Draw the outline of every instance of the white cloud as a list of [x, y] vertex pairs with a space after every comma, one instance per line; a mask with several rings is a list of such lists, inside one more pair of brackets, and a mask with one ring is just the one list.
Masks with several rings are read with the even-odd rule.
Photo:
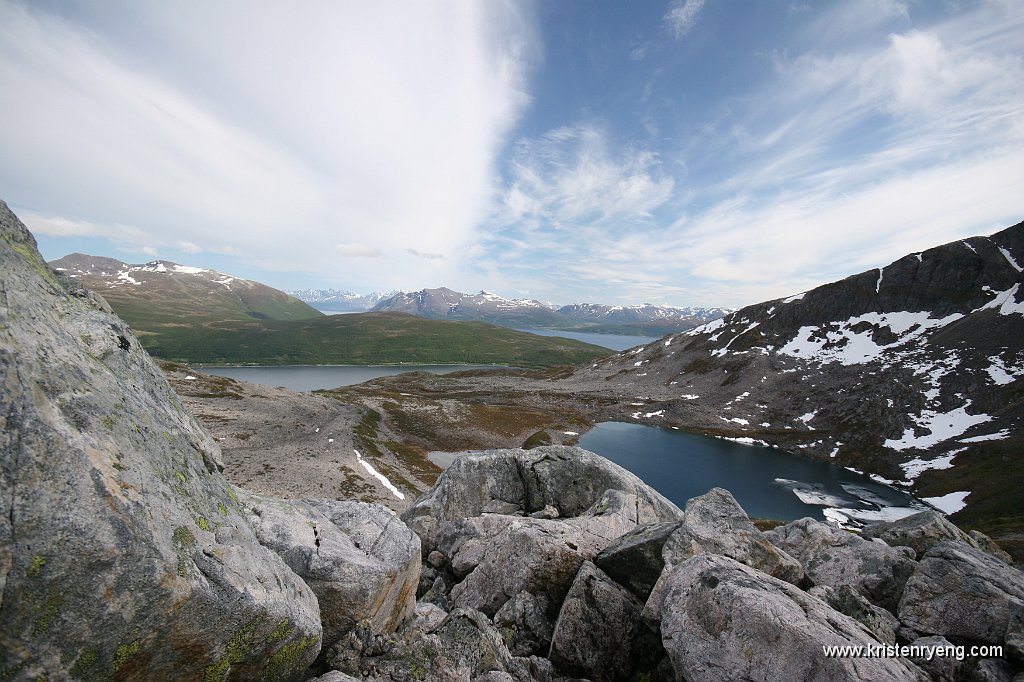
[[343, 257], [348, 258], [379, 258], [384, 256], [378, 249], [364, 244], [354, 243], [345, 243], [343, 244], [337, 244], [335, 248], [338, 253]]
[[625, 149], [615, 157], [610, 152], [606, 134], [597, 126], [581, 124], [552, 130], [540, 139], [520, 141], [518, 151], [512, 164], [513, 181], [505, 197], [505, 206], [509, 212], [508, 221], [543, 222], [553, 228], [593, 226], [644, 221], [672, 195], [674, 180], [662, 174], [657, 156], [646, 150]]
[[[0, 113], [0, 180], [10, 204], [39, 207], [39, 212], [102, 225], [130, 224], [171, 243], [185, 241], [210, 252], [227, 242], [239, 249], [245, 262], [272, 269], [331, 272], [335, 244], [364, 244], [383, 253], [412, 248], [428, 254], [453, 250], [466, 241], [490, 207], [496, 160], [507, 134], [527, 103], [526, 76], [539, 58], [538, 40], [527, 6], [505, 2], [395, 5], [311, 2], [298, 11], [288, 4], [267, 3], [256, 12], [244, 2], [80, 6], [74, 22], [36, 7], [0, 2], [0, 90], [9, 94]], [[446, 263], [438, 259], [414, 259], [393, 285], [414, 286]], [[370, 287], [383, 273], [356, 264], [348, 275]]]
[[704, 5], [705, 0], [676, 0], [670, 8], [665, 17], [665, 20], [678, 38], [683, 36], [690, 31], [696, 23], [698, 16]]

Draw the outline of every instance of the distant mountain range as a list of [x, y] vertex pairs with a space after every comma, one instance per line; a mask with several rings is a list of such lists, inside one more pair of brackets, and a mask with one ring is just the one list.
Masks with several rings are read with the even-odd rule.
[[325, 312], [365, 310], [406, 313], [430, 319], [469, 320], [482, 321], [513, 328], [538, 328], [649, 335], [660, 335], [689, 329], [727, 314], [730, 310], [722, 308], [684, 308], [646, 304], [630, 306], [614, 306], [584, 303], [555, 307], [530, 299], [511, 299], [486, 291], [468, 294], [442, 287], [410, 292], [361, 295], [331, 289], [325, 290], [308, 289], [289, 293]]
[[385, 293], [375, 292], [368, 294], [360, 294], [331, 288], [327, 289], [311, 289], [287, 291], [286, 293], [307, 303], [318, 310], [327, 313], [365, 312], [371, 309], [383, 300], [391, 297], [399, 292], [395, 291]]
[[907, 486], [951, 511], [967, 506], [957, 518], [1004, 536], [1009, 528], [1018, 533], [1024, 550], [1024, 489], [1020, 485], [1024, 448], [1024, 226], [1024, 222], [987, 237], [971, 237], [905, 256], [895, 262], [794, 296], [749, 306], [699, 327], [576, 370], [573, 381], [628, 386], [629, 394], [650, 396], [632, 417], [636, 420], [771, 444], [877, 474]]
[[184, 362], [216, 364], [379, 364], [402, 363], [427, 364], [504, 364], [522, 367], [543, 367], [583, 362], [607, 355], [607, 349], [568, 339], [543, 337], [472, 321], [429, 320], [407, 315], [380, 313], [357, 313], [349, 315], [326, 315], [295, 297], [262, 284], [212, 270], [162, 261], [131, 265], [114, 259], [75, 253], [50, 263], [54, 270], [100, 294], [133, 329], [148, 352], [157, 357]]

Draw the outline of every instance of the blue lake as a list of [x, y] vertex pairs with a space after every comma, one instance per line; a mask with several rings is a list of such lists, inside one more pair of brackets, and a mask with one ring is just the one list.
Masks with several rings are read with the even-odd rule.
[[282, 387], [297, 391], [309, 391], [335, 388], [359, 383], [383, 376], [390, 376], [413, 371], [423, 371], [439, 374], [444, 374], [457, 371], [493, 367], [489, 365], [411, 365], [389, 366], [329, 365], [318, 365], [314, 366], [252, 366], [248, 367], [232, 366], [228, 367], [208, 366], [196, 367], [205, 373], [273, 387]]
[[808, 516], [822, 520], [826, 518], [826, 509], [834, 519], [836, 513], [865, 521], [877, 518], [893, 518], [925, 509], [924, 505], [903, 492], [877, 482], [866, 476], [829, 463], [813, 460], [773, 448], [740, 444], [727, 440], [639, 424], [608, 422], [598, 424], [580, 438], [580, 446], [599, 454], [631, 471], [682, 508], [688, 499], [703, 494], [715, 486], [728, 489], [750, 516], [788, 521]]

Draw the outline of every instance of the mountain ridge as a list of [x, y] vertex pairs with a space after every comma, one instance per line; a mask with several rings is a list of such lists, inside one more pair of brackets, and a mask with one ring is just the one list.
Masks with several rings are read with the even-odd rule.
[[949, 242], [796, 295], [751, 305], [697, 328], [616, 355], [574, 372], [574, 381], [610, 383], [627, 380], [633, 390], [650, 394], [643, 414], [662, 411], [652, 419], [635, 412], [634, 419], [768, 443], [873, 473], [881, 479], [903, 484], [919, 495], [945, 500], [948, 511], [1021, 521], [1024, 496], [1005, 481], [1005, 470], [1020, 466], [1021, 428], [1024, 424], [1024, 273], [1024, 222], [991, 235]]

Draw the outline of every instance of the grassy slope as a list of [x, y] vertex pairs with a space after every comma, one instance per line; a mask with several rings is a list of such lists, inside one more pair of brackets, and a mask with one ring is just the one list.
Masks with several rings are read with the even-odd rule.
[[157, 358], [196, 363], [246, 363], [272, 365], [301, 364], [380, 364], [397, 363], [436, 364], [449, 363], [504, 364], [527, 367], [542, 367], [585, 362], [609, 354], [608, 349], [565, 339], [537, 336], [483, 323], [429, 320], [408, 315], [385, 313], [367, 313], [321, 317], [303, 320], [268, 320], [187, 322], [183, 320], [156, 322], [149, 316], [115, 308], [136, 331], [147, 350]]

